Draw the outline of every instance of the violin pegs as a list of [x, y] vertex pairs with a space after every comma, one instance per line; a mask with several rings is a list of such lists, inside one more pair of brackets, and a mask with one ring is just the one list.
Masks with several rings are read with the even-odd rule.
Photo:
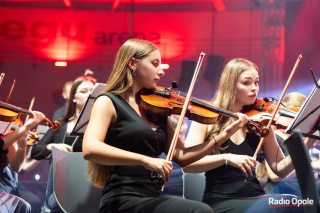
[[173, 80], [172, 83], [172, 88], [177, 88], [177, 82]]
[[177, 88], [177, 84], [176, 81], [173, 80], [171, 84], [172, 84], [172, 86], [164, 89], [167, 89], [165, 90], [171, 91], [173, 87], [174, 89]]
[[269, 98], [268, 97], [264, 97], [263, 100], [266, 102], [270, 102]]

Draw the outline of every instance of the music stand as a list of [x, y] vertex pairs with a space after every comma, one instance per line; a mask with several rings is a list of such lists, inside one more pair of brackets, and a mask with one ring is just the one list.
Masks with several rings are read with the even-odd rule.
[[91, 110], [93, 104], [98, 95], [99, 95], [106, 85], [107, 84], [100, 83], [96, 83], [85, 104], [82, 109], [80, 114], [75, 125], [70, 134], [71, 135], [83, 136], [84, 133], [86, 129], [87, 125], [89, 121]]
[[9, 132], [9, 129], [10, 131], [13, 124], [13, 122], [10, 122], [0, 121], [0, 134], [5, 135]]
[[[318, 139], [319, 141], [320, 137], [320, 133], [319, 135], [320, 129], [319, 121], [320, 115], [320, 103], [319, 105], [320, 92], [319, 85], [320, 81], [318, 81], [318, 85], [316, 83], [316, 85], [303, 105], [294, 119], [291, 123], [286, 129], [286, 133], [291, 133], [298, 130], [302, 133], [303, 136], [307, 136], [311, 138]], [[311, 136], [310, 132], [314, 130], [316, 130]]]

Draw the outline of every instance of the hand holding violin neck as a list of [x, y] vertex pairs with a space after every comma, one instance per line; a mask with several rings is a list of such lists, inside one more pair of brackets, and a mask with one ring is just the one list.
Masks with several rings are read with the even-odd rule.
[[[11, 122], [15, 121], [18, 118], [19, 114], [20, 113], [30, 115], [32, 116], [33, 115], [31, 111], [20, 108], [10, 104], [6, 103], [0, 101], [0, 119], [4, 121]], [[46, 117], [43, 121], [43, 122], [54, 130], [55, 130], [59, 129], [60, 125], [61, 124], [57, 121], [56, 121], [52, 124], [50, 120], [47, 118]]]

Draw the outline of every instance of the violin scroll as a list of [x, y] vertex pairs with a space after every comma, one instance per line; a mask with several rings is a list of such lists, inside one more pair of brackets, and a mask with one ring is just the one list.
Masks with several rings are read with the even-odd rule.
[[[0, 101], [0, 119], [3, 121], [9, 122], [14, 121], [17, 119], [20, 113], [32, 116], [33, 115], [31, 111], [17, 107], [13, 105], [5, 103]], [[52, 124], [50, 120], [47, 118], [46, 117], [43, 121], [43, 122], [54, 130], [55, 130], [59, 129], [60, 125], [61, 124], [57, 121], [56, 121]]]
[[249, 134], [253, 133], [260, 137], [262, 135], [268, 134], [269, 132], [270, 131], [266, 132], [263, 132], [264, 129], [262, 130], [261, 131], [257, 124], [250, 120], [246, 125], [246, 127], [245, 132], [247, 133], [251, 133]]
[[[255, 124], [259, 125], [261, 129], [261, 130], [258, 131], [260, 132], [262, 137], [266, 137], [269, 133], [269, 128], [268, 130], [267, 126], [276, 108], [276, 104], [272, 101], [267, 102], [263, 99], [257, 99], [255, 104], [253, 106], [247, 107], [244, 108], [243, 113], [247, 115], [251, 120]], [[276, 113], [274, 118], [271, 124], [281, 129], [286, 129], [290, 124], [299, 110], [301, 108], [295, 107], [283, 107], [285, 108], [280, 108]]]
[[58, 121], [54, 121], [52, 124], [51, 121], [47, 118], [46, 117], [43, 121], [46, 125], [50, 127], [54, 130], [56, 130], [60, 128], [60, 122]]

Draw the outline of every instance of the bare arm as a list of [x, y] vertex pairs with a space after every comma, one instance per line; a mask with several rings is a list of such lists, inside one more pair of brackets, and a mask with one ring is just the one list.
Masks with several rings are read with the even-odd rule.
[[[71, 146], [67, 144], [62, 143], [63, 139], [65, 136], [65, 130], [63, 127], [59, 127], [61, 128], [57, 130], [48, 129], [48, 130], [45, 134], [40, 140], [40, 141], [33, 146], [31, 153], [31, 157], [34, 159], [39, 160], [43, 159], [50, 154], [51, 154], [53, 146], [60, 150], [68, 152], [72, 152], [73, 150]], [[64, 126], [67, 125], [66, 123]]]
[[[246, 176], [251, 175], [254, 169], [255, 165], [255, 160], [248, 156], [243, 155], [227, 154], [221, 154], [217, 155], [212, 155], [206, 156], [199, 160], [183, 168], [183, 171], [191, 173], [207, 171], [221, 166], [227, 164], [238, 168], [243, 171]], [[194, 122], [192, 124], [190, 128], [186, 142], [186, 146], [190, 148], [198, 147], [201, 145], [206, 144], [213, 143], [213, 147], [209, 151], [207, 154], [214, 151], [216, 141], [220, 145], [226, 141], [229, 138], [244, 125], [247, 121], [246, 116], [234, 122], [218, 135], [215, 135], [214, 138], [209, 141], [204, 142], [204, 141], [208, 134], [208, 126]], [[200, 148], [204, 149], [203, 147]]]
[[40, 162], [39, 160], [31, 159], [33, 160], [26, 161], [23, 166], [22, 169], [23, 171], [28, 172], [29, 172], [35, 168]]
[[[199, 158], [197, 162], [193, 162], [188, 165], [183, 166], [183, 171], [186, 172], [195, 173], [207, 171], [211, 169], [215, 168], [224, 164], [224, 160], [221, 156], [217, 157], [216, 155], [206, 156], [204, 155], [207, 155], [214, 151], [215, 145], [215, 141], [211, 140], [210, 146], [210, 150], [209, 150], [203, 155], [204, 157], [200, 160]], [[190, 149], [191, 147], [198, 146], [204, 144], [209, 144], [205, 142], [204, 143], [206, 136], [207, 138], [208, 125], [201, 124], [196, 122], [192, 122], [187, 136], [185, 144], [186, 150]], [[219, 138], [215, 136], [216, 142], [220, 142]], [[218, 164], [214, 165], [212, 164], [212, 160]], [[178, 160], [174, 159], [176, 163], [176, 161]]]
[[17, 143], [15, 143], [9, 147], [8, 157], [10, 166], [12, 170], [13, 170], [16, 172], [20, 172], [25, 162], [26, 158], [26, 147], [25, 140], [24, 138], [20, 138]]
[[13, 143], [26, 134], [26, 132], [33, 128], [45, 118], [45, 117], [42, 113], [33, 111], [33, 118], [28, 119], [28, 120], [22, 127], [15, 131], [2, 137], [2, 138], [4, 142], [4, 146], [3, 148], [4, 150], [10, 147]]
[[266, 160], [265, 163], [266, 169], [269, 179], [272, 180], [274, 182], [280, 182], [281, 180], [281, 178], [274, 173], [268, 164]]
[[92, 108], [90, 119], [89, 123], [84, 135], [83, 142], [83, 154], [85, 159], [104, 165], [141, 165], [148, 169], [152, 171], [156, 171], [162, 175], [164, 181], [168, 181], [172, 168], [172, 163], [163, 159], [153, 158], [147, 156], [132, 152], [123, 150], [109, 145], [104, 142], [107, 131], [111, 124], [112, 124], [117, 120], [115, 108], [110, 98], [106, 96], [100, 96], [95, 102]]
[[[273, 173], [281, 178], [284, 178], [291, 173], [294, 169], [291, 158], [290, 156], [285, 157], [282, 151], [277, 142], [272, 128], [270, 128], [270, 134], [265, 138], [265, 142], [263, 144], [263, 151], [267, 162], [269, 166]], [[305, 144], [308, 150], [310, 149], [313, 144], [316, 140], [310, 138], [306, 138], [305, 140]]]

